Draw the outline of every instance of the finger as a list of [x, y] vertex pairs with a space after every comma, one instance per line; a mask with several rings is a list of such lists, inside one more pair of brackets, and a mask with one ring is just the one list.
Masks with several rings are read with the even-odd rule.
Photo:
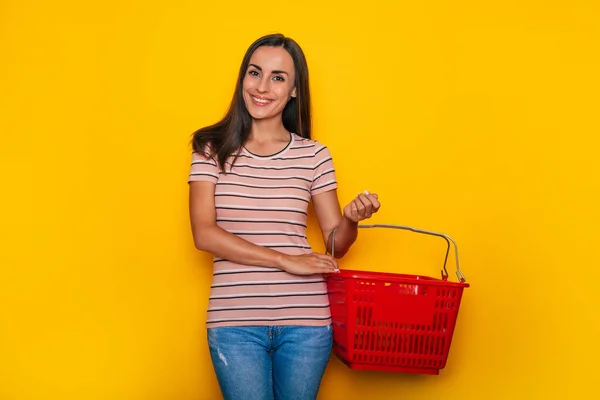
[[372, 204], [376, 204], [374, 203], [378, 202], [378, 195], [374, 193], [371, 193], [364, 195]]
[[378, 195], [374, 193], [370, 193], [365, 197], [370, 201], [371, 205], [370, 213], [372, 214], [378, 211], [381, 206], [380, 202], [378, 200]]
[[360, 201], [360, 197], [357, 198], [353, 200], [353, 202], [356, 205], [357, 211], [358, 216], [362, 218], [364, 215], [365, 211], [365, 207], [361, 200]]
[[317, 254], [318, 258], [327, 264], [331, 266], [336, 269], [338, 268], [337, 260], [334, 258], [326, 254], [314, 253]]
[[323, 267], [326, 271], [334, 272], [338, 270], [337, 266], [335, 266], [330, 263], [326, 263]]
[[373, 211], [373, 212], [377, 212], [381, 206], [380, 202], [376, 199], [372, 199]]
[[318, 265], [315, 266], [317, 271], [321, 273], [332, 273], [337, 271], [337, 268], [336, 268], [329, 263], [324, 261], [320, 260]]
[[352, 201], [351, 206], [351, 216], [353, 221], [357, 221], [359, 217], [358, 210], [357, 206], [355, 201]]
[[361, 220], [365, 219], [369, 217], [371, 213], [372, 204], [371, 203], [365, 195], [359, 195], [355, 200], [357, 203], [357, 207], [359, 208], [360, 220]]
[[333, 269], [334, 272], [339, 272], [340, 270], [340, 268], [338, 264], [336, 259], [331, 256], [326, 254], [322, 254], [323, 258], [325, 258], [329, 264], [330, 264]]
[[362, 194], [360, 195], [359, 195], [357, 199], [361, 202], [364, 208], [364, 215], [362, 216], [367, 216], [371, 214], [372, 212], [373, 204], [371, 199], [366, 195]]
[[332, 257], [330, 257], [327, 261], [327, 262], [331, 267], [333, 271], [337, 271], [339, 269], [337, 261]]
[[366, 189], [363, 193], [368, 196], [373, 196], [376, 200], [378, 197], [379, 196], [375, 193], [372, 193], [367, 190]]

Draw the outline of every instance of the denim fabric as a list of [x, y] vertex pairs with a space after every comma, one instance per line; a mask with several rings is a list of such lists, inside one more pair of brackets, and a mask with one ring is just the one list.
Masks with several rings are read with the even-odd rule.
[[332, 326], [268, 326], [220, 327], [208, 329], [208, 342], [213, 366], [223, 395], [225, 400], [312, 400], [316, 399], [321, 380], [330, 356], [332, 343]]

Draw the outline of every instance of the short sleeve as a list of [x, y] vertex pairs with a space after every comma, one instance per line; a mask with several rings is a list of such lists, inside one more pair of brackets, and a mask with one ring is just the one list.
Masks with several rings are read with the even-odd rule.
[[219, 176], [219, 169], [216, 162], [213, 158], [208, 157], [204, 154], [196, 152], [192, 152], [192, 158], [190, 174], [188, 179], [188, 183], [195, 181], [204, 181], [211, 182], [215, 184], [217, 183]]
[[311, 195], [315, 195], [324, 192], [337, 189], [337, 183], [335, 171], [331, 154], [328, 148], [322, 145], [318, 145], [315, 152], [315, 157], [314, 159], [315, 163], [311, 188]]

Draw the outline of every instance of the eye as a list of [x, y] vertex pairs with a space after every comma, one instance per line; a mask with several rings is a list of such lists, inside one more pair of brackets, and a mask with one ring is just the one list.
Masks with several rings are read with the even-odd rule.
[[248, 73], [253, 76], [257, 76], [259, 75], [258, 71], [254, 70], [250, 70]]
[[277, 81], [281, 81], [282, 82], [286, 80], [281, 76], [275, 76], [273, 79]]

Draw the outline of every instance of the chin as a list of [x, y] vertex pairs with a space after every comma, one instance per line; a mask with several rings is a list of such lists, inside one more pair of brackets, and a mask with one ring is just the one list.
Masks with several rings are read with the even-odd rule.
[[269, 119], [271, 116], [272, 115], [261, 112], [256, 112], [256, 111], [249, 108], [247, 109], [252, 119], [257, 120], [262, 120]]
[[257, 109], [251, 105], [250, 106], [246, 105], [246, 108], [251, 117], [256, 120], [267, 120], [272, 118], [280, 114], [281, 114], [281, 112], [277, 112], [277, 110], [269, 109], [270, 110], [262, 109]]

